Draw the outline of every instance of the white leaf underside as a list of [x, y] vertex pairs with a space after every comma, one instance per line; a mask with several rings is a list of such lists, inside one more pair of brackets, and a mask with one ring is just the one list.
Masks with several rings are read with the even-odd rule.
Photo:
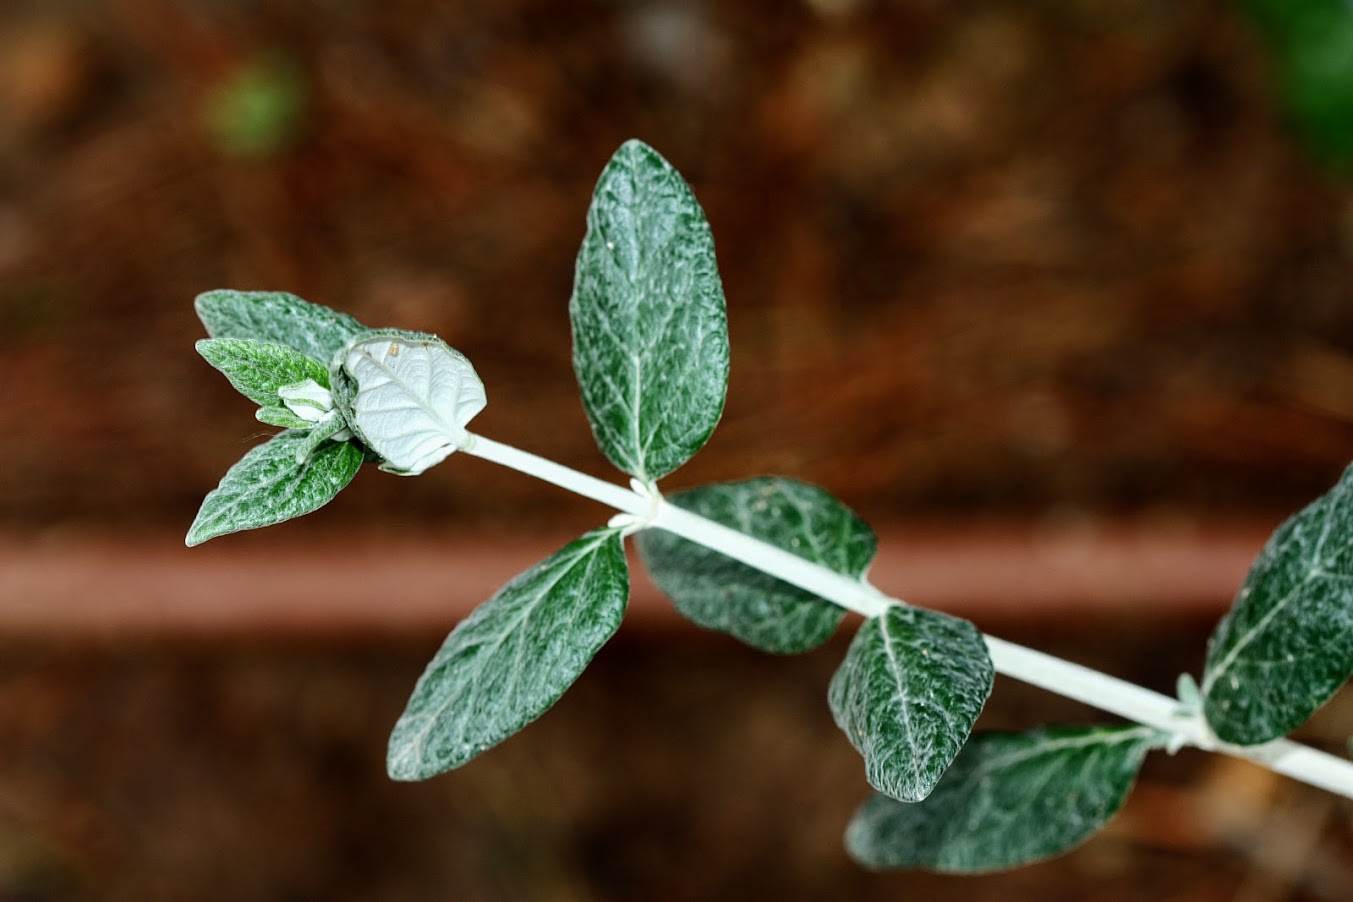
[[358, 384], [353, 404], [354, 419], [368, 446], [386, 460], [383, 469], [414, 476], [445, 459], [467, 440], [466, 424], [487, 405], [485, 388], [467, 358], [437, 340], [382, 336], [355, 342], [349, 347], [343, 364]]

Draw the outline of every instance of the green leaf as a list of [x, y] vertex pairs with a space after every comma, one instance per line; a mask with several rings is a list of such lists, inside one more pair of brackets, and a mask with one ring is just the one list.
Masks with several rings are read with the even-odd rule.
[[255, 413], [256, 419], [263, 423], [288, 429], [311, 429], [315, 424], [298, 416], [287, 407], [279, 405], [269, 405], [258, 409]]
[[329, 384], [329, 376], [327, 367], [287, 346], [248, 339], [206, 339], [196, 342], [196, 349], [211, 365], [222, 372], [239, 392], [263, 407], [277, 406], [279, 400], [278, 389], [310, 379], [327, 388]]
[[606, 529], [589, 533], [511, 581], [455, 628], [429, 664], [390, 737], [387, 761], [389, 774], [395, 780], [421, 780], [459, 766], [513, 734], [548, 710], [577, 678], [622, 621], [628, 595], [628, 574], [619, 531]]
[[[637, 547], [657, 586], [683, 615], [703, 627], [728, 633], [759, 649], [776, 653], [799, 653], [815, 647], [829, 639], [845, 613], [842, 609], [808, 592], [702, 546], [655, 528], [637, 534]], [[703, 487], [670, 496], [669, 502], [851, 577], [862, 577], [876, 553], [876, 539], [871, 529], [842, 503], [820, 488], [783, 478], [767, 477]]]
[[307, 431], [292, 431], [278, 433], [266, 443], [252, 449], [226, 473], [217, 488], [207, 495], [187, 535], [186, 544], [191, 547], [221, 535], [271, 525], [312, 512], [327, 503], [353, 479], [362, 461], [362, 451], [347, 443], [330, 443], [317, 449], [306, 463], [297, 463], [297, 453], [308, 441]]
[[867, 781], [881, 793], [903, 801], [923, 800], [936, 784], [969, 735], [991, 689], [995, 674], [983, 638], [971, 623], [939, 613], [894, 605], [880, 616], [864, 621], [829, 686], [829, 703], [836, 722], [865, 759]]
[[212, 338], [248, 339], [287, 346], [325, 365], [329, 364], [336, 353], [350, 340], [369, 330], [355, 319], [326, 307], [310, 303], [288, 293], [217, 290], [200, 294], [195, 301], [197, 313]]
[[676, 469], [704, 445], [721, 416], [727, 384], [729, 353], [725, 304], [708, 223], [688, 185], [668, 162], [640, 141], [629, 141], [618, 150], [600, 176], [588, 215], [588, 228], [578, 257], [570, 309], [574, 341], [573, 358], [585, 408], [601, 450], [620, 469], [648, 484]]
[[1334, 488], [1280, 526], [1257, 559], [1231, 609], [1217, 627], [1209, 643], [1202, 685], [1205, 717], [1216, 735], [1225, 741], [1245, 745], [1262, 743], [1283, 736], [1302, 723], [1346, 682], [1353, 670], [1353, 470], [1351, 466]]
[[875, 794], [856, 812], [846, 832], [846, 850], [861, 865], [875, 869], [919, 868], [952, 873], [974, 873], [1011, 868], [1060, 854], [1084, 841], [1107, 822], [1122, 805], [1148, 750], [1158, 745], [1158, 734], [1149, 728], [1133, 727], [1049, 728], [1023, 733], [983, 733], [972, 737], [932, 793], [925, 801], [908, 803]]
[[485, 388], [468, 359], [433, 335], [392, 330], [374, 331], [349, 344], [342, 355], [342, 369], [349, 375], [356, 390], [346, 403], [350, 412], [348, 418], [365, 444], [383, 458], [382, 469], [404, 475], [416, 475], [446, 458], [469, 440], [465, 425], [486, 406]]

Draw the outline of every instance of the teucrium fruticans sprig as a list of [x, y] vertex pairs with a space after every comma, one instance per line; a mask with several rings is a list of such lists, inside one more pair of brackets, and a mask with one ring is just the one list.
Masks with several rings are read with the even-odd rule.
[[[1200, 692], [1189, 678], [1179, 701], [982, 634], [968, 622], [887, 599], [864, 579], [875, 552], [875, 534], [847, 506], [820, 488], [776, 476], [693, 488], [664, 499], [656, 484], [706, 444], [722, 413], [728, 377], [728, 330], [711, 229], [691, 189], [672, 166], [647, 145], [631, 140], [606, 164], [593, 196], [569, 307], [583, 407], [602, 452], [631, 479], [630, 489], [608, 483], [469, 432], [468, 424], [486, 405], [485, 389], [469, 360], [434, 335], [366, 327], [350, 317], [281, 292], [208, 291], [196, 303], [209, 335], [197, 348], [281, 432], [247, 453], [208, 495], [188, 535], [188, 544], [306, 514], [330, 501], [368, 459], [390, 472], [416, 476], [458, 451], [502, 463], [598, 500], [621, 513], [509, 582], [452, 631], [420, 679], [390, 738], [387, 768], [394, 779], [420, 780], [464, 764], [543, 714], [577, 678], [621, 623], [629, 591], [623, 541], [631, 534], [659, 587], [690, 620], [770, 652], [801, 653], [829, 640], [847, 609], [864, 616], [827, 691], [830, 712], [860, 754], [874, 795], [849, 824], [846, 848], [865, 866], [972, 872], [1008, 867], [1056, 854], [1084, 840], [1118, 810], [1148, 750], [1192, 744], [1258, 760], [1276, 769], [1353, 797], [1353, 766], [1280, 738], [1303, 721], [1353, 672], [1353, 475], [1277, 530], [1210, 644]], [[1135, 720], [1140, 726], [1074, 727], [969, 736], [991, 689], [995, 669]]]

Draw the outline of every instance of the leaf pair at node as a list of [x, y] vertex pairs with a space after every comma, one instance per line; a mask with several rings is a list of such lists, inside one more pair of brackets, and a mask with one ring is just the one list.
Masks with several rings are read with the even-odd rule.
[[[601, 175], [588, 216], [588, 229], [578, 256], [570, 310], [574, 339], [574, 363], [586, 412], [601, 449], [615, 465], [647, 487], [685, 462], [707, 441], [722, 413], [728, 373], [728, 343], [724, 302], [708, 224], [689, 187], [670, 164], [641, 142], [629, 142], [616, 153]], [[386, 765], [395, 779], [423, 779], [460, 765], [524, 727], [558, 700], [620, 624], [629, 595], [621, 529], [591, 532], [512, 581], [455, 628], [420, 679], [391, 736]], [[378, 380], [367, 380], [378, 388], [365, 393], [373, 409], [390, 408]]]

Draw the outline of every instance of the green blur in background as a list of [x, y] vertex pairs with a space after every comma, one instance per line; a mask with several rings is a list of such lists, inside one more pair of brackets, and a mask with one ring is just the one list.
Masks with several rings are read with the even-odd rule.
[[1321, 162], [1346, 177], [1353, 174], [1353, 5], [1346, 0], [1246, 0], [1244, 5], [1257, 24], [1274, 57], [1275, 94], [1307, 149]]

